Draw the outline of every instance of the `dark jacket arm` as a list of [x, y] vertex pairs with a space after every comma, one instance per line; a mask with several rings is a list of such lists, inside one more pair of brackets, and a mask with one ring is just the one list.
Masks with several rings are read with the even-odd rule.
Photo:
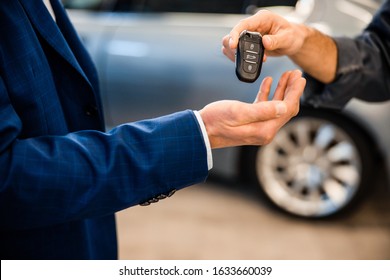
[[304, 102], [316, 107], [324, 107], [340, 109], [346, 105], [352, 98], [356, 98], [370, 102], [378, 102], [390, 100], [390, 1], [387, 1], [385, 5], [379, 10], [373, 20], [360, 36], [353, 38], [334, 38], [338, 51], [338, 61], [336, 77], [335, 81], [329, 84], [323, 84], [319, 82], [307, 75], [308, 81], [303, 98]]

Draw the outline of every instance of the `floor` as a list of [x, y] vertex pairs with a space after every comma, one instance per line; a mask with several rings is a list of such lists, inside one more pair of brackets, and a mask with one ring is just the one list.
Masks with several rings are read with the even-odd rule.
[[137, 206], [117, 213], [120, 259], [139, 260], [160, 259], [194, 260], [265, 259], [275, 260], [346, 259], [390, 259], [390, 191], [382, 185], [352, 212], [345, 216], [325, 221], [316, 221], [293, 218], [270, 207], [253, 192], [243, 191], [244, 187], [237, 183], [230, 183], [211, 179], [206, 183], [190, 187], [179, 191], [172, 197], [146, 207]]

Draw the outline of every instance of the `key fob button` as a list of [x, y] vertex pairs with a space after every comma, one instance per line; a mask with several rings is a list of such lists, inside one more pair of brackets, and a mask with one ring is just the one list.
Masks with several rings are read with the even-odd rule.
[[244, 62], [243, 65], [243, 70], [248, 73], [252, 73], [250, 74], [256, 73], [258, 65], [259, 64], [253, 63]]
[[250, 42], [244, 42], [244, 49], [248, 51], [252, 51], [258, 53], [259, 53], [260, 47], [260, 45], [256, 43]]
[[255, 54], [251, 53], [245, 52], [244, 59], [245, 61], [258, 62], [259, 56]]
[[257, 32], [243, 31], [240, 35], [237, 47], [236, 56], [236, 67], [235, 71], [237, 76], [240, 81], [251, 83], [255, 82], [259, 76], [261, 71], [264, 53], [264, 48], [262, 44], [262, 39], [261, 34]]

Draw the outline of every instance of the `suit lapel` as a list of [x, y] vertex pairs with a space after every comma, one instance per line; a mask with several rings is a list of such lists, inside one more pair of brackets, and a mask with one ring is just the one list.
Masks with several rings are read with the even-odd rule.
[[[76, 57], [79, 64], [87, 76], [91, 84], [96, 87], [98, 86], [97, 72], [89, 54], [80, 39], [70, 20], [63, 7], [60, 0], [50, 0], [54, 12], [56, 17], [57, 24], [59, 28], [62, 32], [72, 51]], [[97, 87], [94, 89], [98, 91]]]
[[35, 28], [47, 42], [49, 44], [68, 62], [89, 82], [89, 81], [84, 72], [81, 68], [74, 55], [72, 51], [66, 41], [57, 25], [54, 21], [42, 0], [19, 0], [28, 16], [31, 22]]

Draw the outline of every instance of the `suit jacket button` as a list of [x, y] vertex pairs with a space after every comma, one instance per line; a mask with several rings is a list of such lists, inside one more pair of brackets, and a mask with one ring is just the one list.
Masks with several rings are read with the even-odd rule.
[[88, 116], [96, 116], [98, 113], [98, 108], [96, 106], [92, 105], [89, 105], [85, 107], [85, 114]]
[[170, 197], [176, 192], [176, 189], [174, 189], [170, 191], [167, 196]]
[[157, 196], [157, 199], [163, 199], [167, 198], [167, 195], [163, 194], [161, 194]]
[[151, 203], [148, 201], [141, 203], [138, 205], [143, 206], [149, 206]]

